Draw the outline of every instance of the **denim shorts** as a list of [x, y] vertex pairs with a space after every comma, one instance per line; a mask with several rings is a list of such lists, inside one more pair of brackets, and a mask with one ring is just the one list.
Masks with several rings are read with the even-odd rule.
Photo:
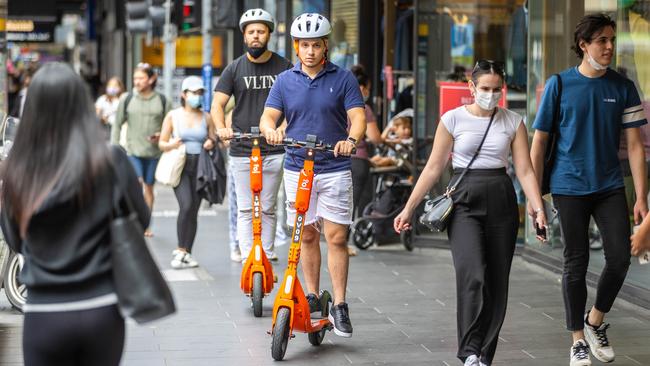
[[129, 155], [128, 158], [134, 168], [138, 178], [142, 179], [145, 184], [149, 185], [153, 185], [155, 181], [155, 172], [159, 159], [160, 158], [147, 158], [137, 157]]

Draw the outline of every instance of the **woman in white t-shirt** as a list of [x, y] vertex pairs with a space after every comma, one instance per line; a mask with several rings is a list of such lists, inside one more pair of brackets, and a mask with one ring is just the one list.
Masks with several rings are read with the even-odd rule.
[[439, 179], [449, 160], [449, 155], [453, 152], [452, 164], [454, 168], [452, 183], [456, 181], [472, 159], [486, 131], [493, 113], [494, 118], [479, 154], [452, 195], [455, 205], [447, 229], [456, 274], [457, 296], [458, 357], [465, 365], [482, 366], [491, 364], [496, 350], [499, 334], [506, 312], [510, 269], [515, 247], [519, 222], [517, 202], [512, 182], [506, 172], [509, 155], [512, 154], [515, 171], [526, 195], [532, 204], [530, 213], [538, 227], [547, 227], [539, 186], [534, 173], [529, 155], [527, 131], [520, 115], [498, 107], [505, 75], [502, 64], [481, 59], [474, 67], [469, 87], [475, 100], [473, 104], [461, 106], [444, 114], [436, 132], [432, 153], [404, 209], [394, 220], [395, 231], [408, 230], [416, 208], [426, 194]]
[[96, 112], [101, 121], [103, 126], [108, 134], [110, 135], [110, 129], [113, 124], [119, 103], [119, 98], [124, 91], [124, 86], [121, 80], [117, 77], [112, 77], [107, 83], [105, 93], [99, 97], [95, 103]]

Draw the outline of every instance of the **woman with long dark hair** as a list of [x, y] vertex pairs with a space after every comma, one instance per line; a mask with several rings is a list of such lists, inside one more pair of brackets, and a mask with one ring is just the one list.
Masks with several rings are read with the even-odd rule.
[[136, 212], [143, 227], [147, 227], [150, 216], [136, 176], [124, 152], [119, 148], [110, 149], [102, 135], [90, 94], [81, 78], [67, 64], [51, 63], [43, 66], [34, 76], [25, 104], [24, 113], [11, 151], [2, 171], [2, 181], [0, 223], [8, 244], [26, 259], [20, 276], [28, 291], [23, 330], [23, 350], [25, 365], [118, 365], [122, 354], [125, 333], [124, 320], [118, 310], [111, 270], [109, 223], [113, 214], [113, 202], [126, 197]]

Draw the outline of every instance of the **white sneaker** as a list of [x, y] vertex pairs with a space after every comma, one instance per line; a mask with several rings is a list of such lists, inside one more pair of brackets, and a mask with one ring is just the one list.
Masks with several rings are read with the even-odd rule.
[[190, 253], [185, 253], [185, 255], [183, 259], [183, 261], [186, 265], [186, 267], [191, 268], [198, 267], [198, 262], [192, 257]]
[[488, 364], [484, 363], [481, 361], [479, 361], [479, 365], [482, 366], [490, 366]]
[[236, 262], [242, 262], [242, 260], [241, 253], [239, 249], [234, 249], [236, 250], [231, 251], [230, 256], [231, 261]]
[[275, 262], [279, 261], [279, 257], [277, 255], [275, 251], [272, 251], [268, 257], [269, 260]]
[[176, 269], [191, 268], [198, 266], [198, 262], [192, 258], [190, 254], [179, 250], [173, 250], [173, 257], [171, 263], [172, 268]]
[[468, 357], [467, 357], [464, 363], [464, 366], [479, 366], [480, 364], [479, 359], [476, 355], [472, 355]]
[[589, 347], [583, 339], [579, 339], [581, 340], [576, 341], [570, 349], [570, 366], [591, 366], [592, 364], [590, 360], [589, 353]]
[[175, 249], [172, 253], [171, 267], [175, 269], [179, 269], [184, 268], [184, 266], [183, 259], [186, 253], [177, 249]]
[[592, 355], [601, 362], [608, 363], [614, 361], [615, 357], [615, 354], [612, 347], [609, 343], [606, 332], [609, 327], [609, 324], [603, 323], [598, 327], [593, 327], [587, 323], [588, 316], [589, 312], [585, 316], [585, 325], [584, 330], [585, 338], [589, 345]]

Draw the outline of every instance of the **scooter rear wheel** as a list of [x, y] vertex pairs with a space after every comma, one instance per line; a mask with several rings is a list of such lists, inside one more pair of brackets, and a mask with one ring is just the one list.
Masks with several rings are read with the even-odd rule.
[[274, 360], [281, 361], [284, 357], [287, 347], [290, 335], [290, 312], [288, 308], [279, 308], [276, 318], [276, 322], [272, 334], [272, 356]]
[[263, 312], [263, 300], [264, 294], [262, 273], [257, 272], [253, 274], [252, 302], [254, 315], [256, 317], [261, 317]]

